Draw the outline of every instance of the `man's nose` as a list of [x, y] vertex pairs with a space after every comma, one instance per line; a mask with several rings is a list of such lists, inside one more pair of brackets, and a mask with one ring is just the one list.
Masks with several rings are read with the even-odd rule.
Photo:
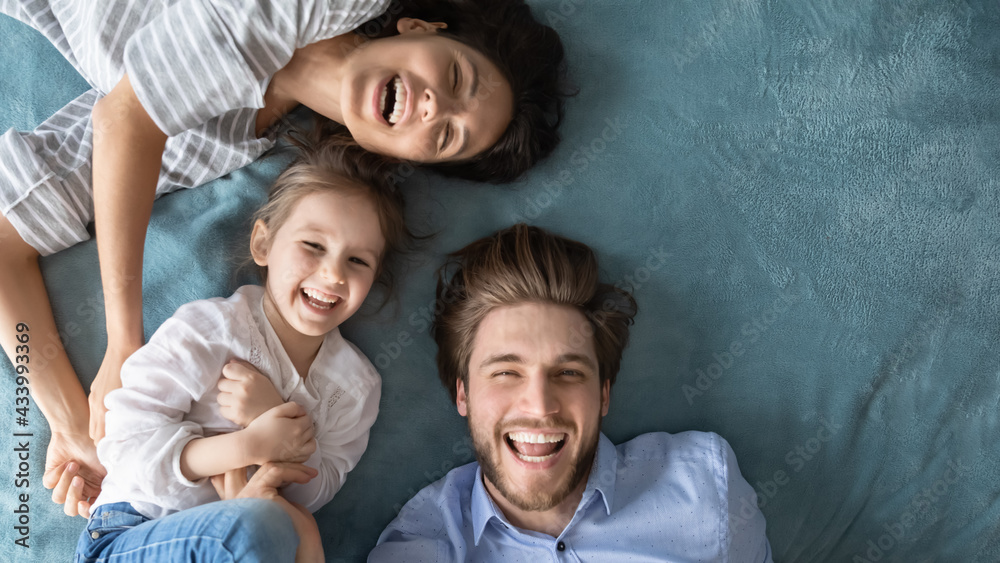
[[531, 374], [522, 389], [520, 400], [520, 409], [526, 414], [541, 418], [556, 413], [559, 409], [559, 400], [557, 390], [548, 377], [544, 374]]

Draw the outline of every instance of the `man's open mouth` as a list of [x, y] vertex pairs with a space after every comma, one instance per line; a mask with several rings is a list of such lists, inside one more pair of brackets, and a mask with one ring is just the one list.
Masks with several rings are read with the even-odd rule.
[[556, 455], [565, 444], [566, 433], [509, 432], [504, 437], [507, 445], [516, 456], [523, 461], [531, 463], [540, 463]]
[[399, 76], [396, 76], [387, 83], [381, 94], [380, 103], [380, 110], [384, 119], [391, 125], [396, 124], [403, 115], [405, 109], [406, 93], [402, 80]]

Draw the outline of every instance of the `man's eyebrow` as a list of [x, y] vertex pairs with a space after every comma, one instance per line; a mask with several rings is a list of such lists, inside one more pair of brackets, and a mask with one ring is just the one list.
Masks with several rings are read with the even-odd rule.
[[523, 363], [523, 359], [516, 354], [510, 353], [504, 354], [495, 354], [484, 359], [479, 366], [481, 368], [498, 363]]
[[557, 363], [567, 363], [574, 362], [582, 364], [595, 371], [597, 368], [592, 359], [586, 355], [574, 353], [560, 355], [557, 359]]
[[[579, 363], [593, 370], [597, 370], [597, 367], [591, 358], [585, 355], [576, 353], [569, 353], [560, 355], [556, 359], [556, 363], [560, 364], [571, 363]], [[524, 360], [516, 354], [512, 353], [504, 353], [502, 354], [495, 354], [486, 358], [478, 367], [483, 368], [498, 363], [508, 363], [523, 364]]]

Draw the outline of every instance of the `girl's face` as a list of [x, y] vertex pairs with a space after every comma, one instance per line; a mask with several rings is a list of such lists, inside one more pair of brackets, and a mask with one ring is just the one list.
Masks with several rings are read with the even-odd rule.
[[259, 221], [255, 224], [251, 239], [251, 252], [256, 264], [268, 267], [264, 307], [269, 320], [287, 347], [286, 337], [321, 337], [337, 327], [357, 311], [372, 286], [385, 243], [376, 209], [369, 196], [357, 192], [339, 193], [320, 192], [302, 196], [284, 222], [275, 232]]
[[348, 57], [346, 76], [342, 82], [341, 105], [343, 121], [356, 141], [368, 150], [392, 157], [423, 163], [466, 160], [494, 145], [512, 119], [513, 97], [510, 85], [496, 66], [477, 50], [435, 32], [441, 25], [403, 17], [397, 25], [400, 35], [375, 40], [361, 46]]

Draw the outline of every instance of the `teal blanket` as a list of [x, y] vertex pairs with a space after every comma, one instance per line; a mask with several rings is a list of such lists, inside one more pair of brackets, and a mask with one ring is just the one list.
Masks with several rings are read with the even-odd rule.
[[[472, 458], [464, 422], [437, 381], [428, 321], [433, 313], [433, 273], [444, 253], [513, 222], [525, 221], [586, 242], [598, 251], [607, 280], [631, 286], [641, 307], [603, 430], [617, 443], [648, 431], [712, 430], [731, 441], [744, 475], [758, 492], [776, 562], [1000, 561], [1000, 41], [1000, 4], [995, 0], [713, 0], [709, 1], [533, 0], [537, 14], [562, 34], [579, 94], [568, 103], [563, 145], [520, 184], [504, 188], [450, 181], [418, 171], [405, 184], [413, 226], [441, 232], [416, 255], [393, 303], [348, 321], [343, 330], [380, 367], [385, 392], [367, 452], [333, 502], [318, 513], [329, 561], [361, 561], [402, 504], [418, 490]], [[148, 335], [184, 302], [233, 292], [233, 252], [245, 245], [251, 214], [287, 158], [268, 158], [204, 187], [159, 199], [145, 245], [145, 324]], [[48, 562], [69, 560], [85, 521], [64, 516], [40, 485], [48, 428], [34, 407], [27, 427], [15, 425], [13, 369], [4, 359], [0, 407], [5, 431], [0, 455], [1, 559]], [[37, 32], [3, 16], [0, 88], [0, 127], [31, 128], [87, 87]], [[99, 367], [106, 341], [95, 246], [92, 240], [42, 262], [71, 359], [86, 384]], [[13, 432], [30, 431], [30, 486], [14, 488], [18, 463]], [[29, 548], [14, 546], [21, 503], [28, 508]]]

